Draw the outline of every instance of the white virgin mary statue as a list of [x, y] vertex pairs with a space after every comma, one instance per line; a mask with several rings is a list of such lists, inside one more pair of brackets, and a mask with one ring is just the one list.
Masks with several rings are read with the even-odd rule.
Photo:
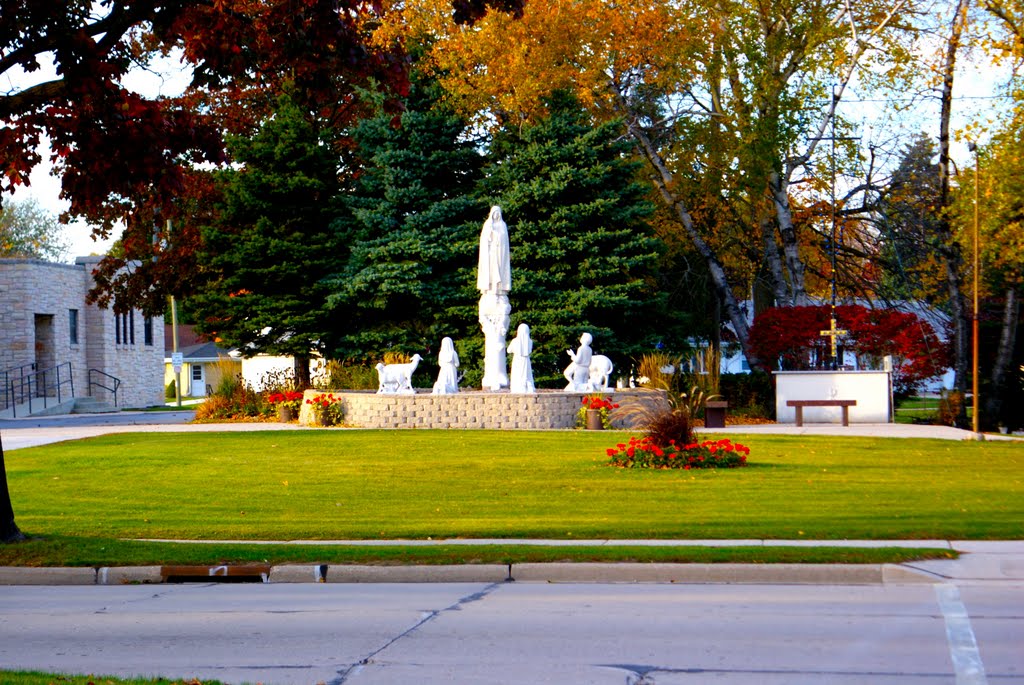
[[477, 281], [477, 286], [481, 294], [479, 306], [479, 317], [485, 340], [484, 374], [482, 384], [485, 389], [498, 390], [509, 386], [507, 367], [506, 337], [510, 323], [509, 315], [511, 310], [507, 295], [511, 287], [510, 251], [507, 224], [503, 221], [500, 207], [493, 206], [482, 228], [480, 240]]
[[511, 289], [510, 249], [507, 225], [503, 220], [500, 207], [493, 206], [487, 219], [484, 223], [481, 232], [478, 263], [477, 288], [482, 293], [508, 293]]

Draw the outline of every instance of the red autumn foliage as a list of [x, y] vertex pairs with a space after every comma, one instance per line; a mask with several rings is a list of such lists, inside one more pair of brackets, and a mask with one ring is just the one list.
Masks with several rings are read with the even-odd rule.
[[[843, 339], [844, 349], [877, 362], [886, 355], [894, 356], [894, 382], [898, 392], [907, 392], [924, 380], [941, 374], [949, 366], [950, 352], [948, 344], [941, 341], [929, 324], [914, 314], [890, 309], [870, 309], [857, 304], [836, 306], [837, 326], [849, 332]], [[750, 346], [752, 355], [766, 363], [777, 360], [784, 370], [810, 369], [810, 351], [814, 348], [824, 351], [831, 343], [819, 333], [830, 328], [830, 306], [772, 308], [758, 315], [750, 332]]]
[[[83, 218], [104, 238], [118, 225], [128, 226], [123, 256], [103, 265], [97, 300], [105, 305], [114, 291], [123, 303], [156, 313], [170, 287], [183, 295], [188, 289], [198, 235], [182, 233], [166, 247], [153, 248], [153, 230], [171, 218], [179, 228], [196, 219], [195, 168], [225, 163], [224, 133], [250, 133], [266, 115], [286, 82], [301, 94], [308, 109], [340, 130], [360, 114], [359, 88], [383, 91], [386, 106], [398, 112], [398, 97], [408, 92], [408, 60], [399, 45], [377, 47], [367, 29], [385, 11], [380, 1], [328, 0], [126, 0], [101, 3], [31, 0], [4, 4], [0, 17], [0, 76], [10, 76], [15, 87], [0, 94], [0, 194], [29, 183], [30, 172], [43, 161], [38, 148], [45, 138], [50, 142], [54, 174], [62, 177], [62, 197], [71, 203], [65, 218]], [[179, 54], [192, 72], [191, 86], [179, 97], [145, 97], [123, 86], [125, 74], [159, 54]], [[463, 23], [479, 19], [489, 8], [520, 13], [523, 0], [452, 0], [452, 10]], [[114, 277], [118, 269], [134, 263], [130, 280]], [[52, 57], [56, 74], [44, 74], [41, 65]], [[159, 265], [142, 268], [157, 256]]]

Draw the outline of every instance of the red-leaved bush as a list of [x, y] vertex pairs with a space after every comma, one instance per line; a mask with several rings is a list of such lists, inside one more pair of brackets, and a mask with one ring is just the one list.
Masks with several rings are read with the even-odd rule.
[[[926, 379], [941, 375], [950, 362], [950, 350], [948, 344], [941, 341], [928, 323], [914, 314], [890, 309], [869, 309], [860, 305], [842, 305], [836, 307], [837, 326], [848, 331], [844, 339], [844, 348], [879, 367], [881, 358], [890, 354], [894, 359], [894, 384], [897, 393], [909, 393]], [[809, 369], [810, 349], [817, 347], [823, 350], [831, 343], [820, 332], [830, 328], [830, 306], [815, 306], [771, 308], [758, 315], [750, 332], [750, 352], [764, 363], [773, 365], [777, 361], [785, 371]]]

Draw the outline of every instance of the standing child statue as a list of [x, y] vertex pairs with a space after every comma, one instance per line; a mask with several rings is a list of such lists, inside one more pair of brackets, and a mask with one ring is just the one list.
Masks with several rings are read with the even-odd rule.
[[522, 322], [517, 329], [517, 335], [508, 346], [507, 351], [512, 357], [510, 380], [510, 392], [528, 394], [536, 392], [530, 358], [533, 346], [528, 325]]
[[459, 359], [451, 337], [445, 337], [442, 341], [438, 357], [439, 373], [433, 388], [433, 394], [455, 394], [459, 393], [458, 382], [458, 375]]

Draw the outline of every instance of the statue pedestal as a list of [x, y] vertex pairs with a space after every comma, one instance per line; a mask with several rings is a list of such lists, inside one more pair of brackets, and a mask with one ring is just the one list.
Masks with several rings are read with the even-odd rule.
[[479, 320], [485, 337], [483, 389], [497, 391], [509, 387], [507, 363], [506, 337], [510, 323], [510, 313], [511, 309], [506, 292], [497, 293], [490, 292], [482, 294], [479, 306]]

